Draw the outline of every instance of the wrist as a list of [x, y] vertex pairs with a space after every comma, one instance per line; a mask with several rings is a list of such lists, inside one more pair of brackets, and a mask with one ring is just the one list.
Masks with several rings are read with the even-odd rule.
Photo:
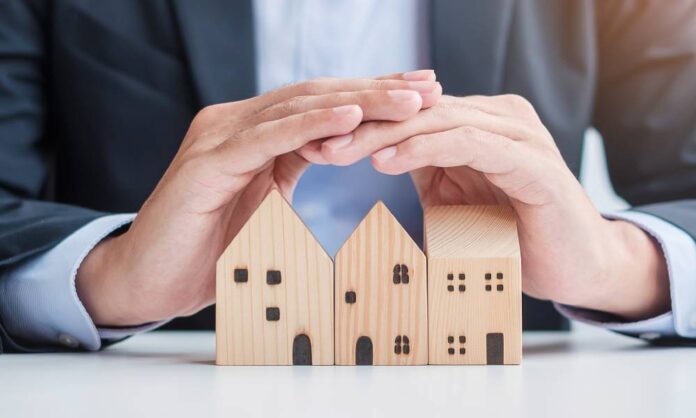
[[78, 295], [94, 323], [98, 326], [113, 327], [139, 325], [148, 321], [138, 317], [135, 313], [133, 299], [129, 292], [126, 276], [120, 272], [118, 260], [122, 251], [123, 234], [121, 236], [104, 239], [89, 252], [82, 262], [77, 272], [76, 285]]
[[614, 314], [628, 321], [642, 320], [667, 312], [670, 308], [669, 279], [664, 255], [658, 243], [648, 234], [637, 226], [625, 221], [615, 221], [602, 219], [607, 232], [603, 247], [608, 257], [603, 257], [604, 262], [598, 273], [602, 284], [598, 290], [597, 298], [581, 305], [585, 307]]

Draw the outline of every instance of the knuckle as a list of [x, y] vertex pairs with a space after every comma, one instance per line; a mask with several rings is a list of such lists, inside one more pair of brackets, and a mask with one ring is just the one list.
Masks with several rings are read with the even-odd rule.
[[383, 136], [381, 134], [390, 126], [388, 122], [380, 121], [372, 121], [363, 123], [359, 128], [359, 134], [363, 141], [372, 141]]
[[520, 95], [514, 94], [507, 94], [500, 97], [506, 104], [512, 108], [516, 109], [527, 110], [533, 109], [532, 105], [527, 99]]
[[321, 87], [329, 82], [327, 79], [314, 79], [307, 81], [303, 82], [298, 85], [301, 95], [315, 95], [319, 94], [323, 89]]
[[479, 130], [471, 126], [466, 125], [468, 126], [463, 126], [458, 129], [459, 132], [461, 136], [469, 138], [469, 139], [477, 141], [480, 140], [481, 135]]
[[[327, 110], [323, 109], [321, 110], [311, 111], [300, 114], [298, 122], [298, 129], [304, 130], [309, 128], [315, 125], [326, 117]], [[324, 117], [323, 119], [322, 114]]]
[[394, 83], [392, 83], [392, 80], [388, 80], [378, 79], [377, 80], [373, 80], [371, 81], [372, 87], [373, 89], [378, 90], [386, 90], [390, 88], [390, 87], [394, 87]]
[[485, 106], [483, 102], [487, 99], [482, 96], [466, 96], [468, 97], [458, 99], [458, 107], [465, 111], [482, 113], [486, 113]]
[[410, 155], [421, 156], [425, 154], [428, 150], [428, 145], [429, 139], [427, 135], [418, 135], [413, 137], [408, 141], [404, 143], [404, 147], [406, 152]]
[[295, 96], [291, 98], [284, 101], [277, 105], [275, 112], [276, 112], [282, 115], [290, 115], [302, 111], [304, 108], [307, 101], [307, 96]]
[[461, 100], [457, 100], [449, 96], [445, 96], [432, 108], [434, 113], [440, 117], [447, 117], [454, 112], [459, 112], [468, 107], [465, 101]]
[[198, 112], [194, 118], [193, 122], [197, 124], [204, 123], [208, 123], [213, 120], [217, 119], [221, 114], [224, 105], [220, 104], [216, 104], [214, 105], [210, 105], [203, 108]]
[[489, 99], [489, 97], [484, 95], [478, 94], [473, 94], [475, 95], [471, 95], [464, 97], [467, 99], [474, 101], [484, 101]]
[[502, 153], [507, 153], [513, 155], [520, 155], [529, 151], [524, 148], [521, 144], [515, 141], [507, 139], [503, 139], [501, 138], [498, 142]]
[[179, 163], [176, 171], [185, 176], [191, 178], [196, 178], [208, 165], [205, 157], [206, 153], [201, 153], [196, 155], [192, 155], [182, 159]]

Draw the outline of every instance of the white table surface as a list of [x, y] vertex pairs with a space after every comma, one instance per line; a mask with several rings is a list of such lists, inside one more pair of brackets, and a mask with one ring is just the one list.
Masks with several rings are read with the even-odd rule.
[[640, 341], [597, 330], [583, 333], [529, 333], [525, 335], [523, 366], [307, 367], [219, 367], [214, 365], [214, 334], [210, 332], [158, 332], [141, 335], [97, 353], [23, 354], [0, 355], [0, 418], [57, 416], [78, 417], [142, 416], [157, 417], [223, 417], [281, 416], [285, 418], [314, 416], [330, 418], [338, 416], [371, 417], [393, 416], [402, 417], [475, 417], [494, 416], [559, 417], [622, 416], [645, 417], [696, 417], [696, 348], [667, 348], [649, 347]]

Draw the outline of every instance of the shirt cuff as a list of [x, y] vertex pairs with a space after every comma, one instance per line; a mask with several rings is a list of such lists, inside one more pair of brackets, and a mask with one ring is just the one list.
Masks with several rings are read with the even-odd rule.
[[97, 328], [79, 299], [75, 283], [77, 270], [85, 257], [101, 240], [134, 219], [135, 214], [118, 214], [101, 217], [87, 224], [70, 235], [50, 250], [0, 275], [0, 315], [9, 334], [15, 337], [35, 344], [62, 345], [73, 349], [79, 347], [91, 351], [98, 350], [101, 346], [101, 339], [119, 339], [160, 326], [164, 321], [132, 328]]
[[689, 234], [676, 226], [655, 216], [637, 211], [625, 211], [605, 214], [605, 218], [630, 222], [652, 236], [659, 244], [665, 257], [669, 279], [672, 311], [652, 318], [634, 322], [622, 322], [612, 315], [601, 312], [556, 304], [556, 308], [564, 315], [571, 319], [650, 340], [675, 336], [691, 338], [696, 337], [696, 244]]

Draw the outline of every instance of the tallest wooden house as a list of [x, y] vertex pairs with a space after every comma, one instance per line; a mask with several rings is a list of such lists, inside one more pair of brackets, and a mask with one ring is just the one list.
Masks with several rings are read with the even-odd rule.
[[328, 365], [333, 364], [333, 262], [290, 206], [277, 190], [272, 190], [223, 253], [217, 263], [216, 296], [216, 363], [220, 365]]

